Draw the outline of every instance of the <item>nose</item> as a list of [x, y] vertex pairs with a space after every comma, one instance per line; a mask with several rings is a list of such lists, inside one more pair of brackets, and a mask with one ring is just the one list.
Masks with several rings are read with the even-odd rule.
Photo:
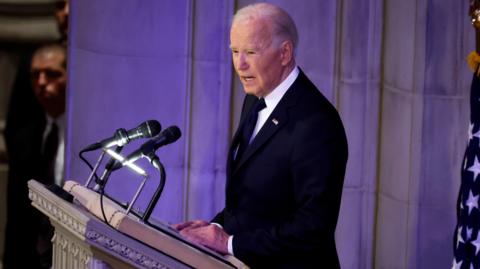
[[37, 80], [37, 84], [41, 86], [47, 84], [47, 78], [45, 72], [41, 71], [38, 76]]
[[240, 70], [244, 70], [248, 69], [249, 66], [247, 61], [246, 54], [244, 53], [239, 53], [237, 57], [238, 57], [237, 69]]

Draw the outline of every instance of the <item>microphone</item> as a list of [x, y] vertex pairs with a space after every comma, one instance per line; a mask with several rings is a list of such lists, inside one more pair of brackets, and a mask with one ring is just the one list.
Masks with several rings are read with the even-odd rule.
[[176, 126], [171, 126], [166, 129], [162, 131], [159, 135], [151, 139], [140, 146], [140, 148], [128, 155], [123, 162], [116, 162], [111, 171], [114, 171], [122, 167], [126, 163], [132, 163], [141, 157], [145, 157], [154, 152], [160, 147], [174, 142], [181, 137], [181, 133], [180, 129]]
[[138, 126], [128, 131], [122, 128], [118, 129], [113, 137], [108, 138], [92, 144], [88, 146], [82, 150], [83, 152], [95, 150], [101, 148], [107, 148], [115, 145], [122, 146], [128, 143], [132, 140], [140, 138], [149, 138], [154, 136], [158, 134], [161, 130], [161, 126], [159, 122], [155, 120], [149, 120], [142, 123]]

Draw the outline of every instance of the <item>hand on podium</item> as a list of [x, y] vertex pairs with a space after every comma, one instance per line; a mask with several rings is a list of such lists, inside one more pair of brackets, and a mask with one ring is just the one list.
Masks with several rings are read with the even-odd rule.
[[216, 251], [224, 255], [228, 254], [228, 239], [230, 235], [225, 232], [219, 225], [212, 224], [202, 220], [196, 220], [194, 221], [190, 221], [173, 225], [173, 229], [174, 227], [183, 236], [187, 239], [195, 243], [200, 244]]

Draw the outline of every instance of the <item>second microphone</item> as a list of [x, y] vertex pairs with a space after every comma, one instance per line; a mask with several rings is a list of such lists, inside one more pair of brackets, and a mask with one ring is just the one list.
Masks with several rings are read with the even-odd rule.
[[170, 126], [162, 131], [160, 134], [141, 145], [138, 149], [127, 156], [123, 162], [116, 162], [111, 171], [117, 170], [124, 166], [125, 163], [131, 163], [135, 162], [138, 158], [144, 157], [154, 152], [159, 148], [163, 146], [174, 142], [181, 137], [181, 133], [180, 129], [176, 126]]

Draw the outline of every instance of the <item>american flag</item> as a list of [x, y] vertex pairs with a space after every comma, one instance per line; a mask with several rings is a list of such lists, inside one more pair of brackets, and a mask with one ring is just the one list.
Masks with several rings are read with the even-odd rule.
[[454, 257], [452, 269], [467, 269], [480, 268], [480, 212], [479, 208], [480, 180], [479, 176], [480, 172], [480, 79], [477, 72], [473, 76], [471, 87], [470, 100], [471, 113], [468, 137], [468, 142], [462, 165], [461, 174], [461, 183], [457, 205], [457, 222], [456, 229], [454, 233]]

